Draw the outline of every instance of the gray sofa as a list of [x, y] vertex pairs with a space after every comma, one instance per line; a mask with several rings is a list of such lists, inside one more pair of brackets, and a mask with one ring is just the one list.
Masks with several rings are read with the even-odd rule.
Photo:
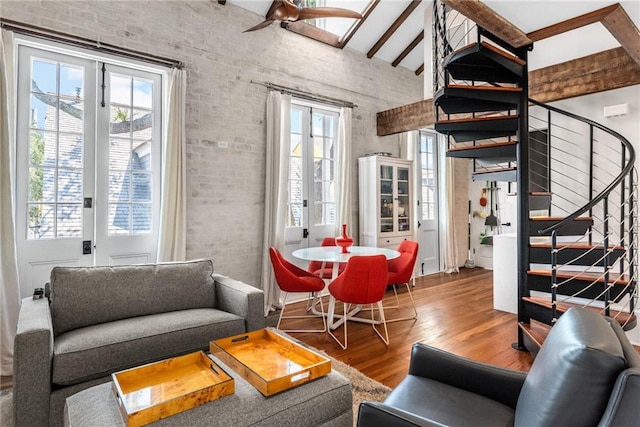
[[54, 267], [45, 299], [26, 298], [22, 301], [14, 347], [13, 396], [17, 426], [62, 425], [65, 398], [77, 392], [110, 380], [111, 373], [143, 364], [207, 348], [210, 340], [263, 328], [265, 323], [263, 312], [263, 292], [249, 285], [215, 273], [210, 259], [194, 261], [110, 267]]
[[640, 357], [616, 321], [609, 321], [599, 314], [585, 309], [573, 308], [562, 315], [547, 337], [528, 373], [483, 364], [420, 344], [414, 344], [408, 375], [382, 403], [364, 401], [359, 408], [358, 426], [516, 426], [531, 427], [562, 426], [640, 426]]

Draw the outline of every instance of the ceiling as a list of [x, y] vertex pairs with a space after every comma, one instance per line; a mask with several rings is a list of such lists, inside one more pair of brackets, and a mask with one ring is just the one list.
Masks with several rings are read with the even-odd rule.
[[[420, 38], [424, 28], [430, 26], [431, 0], [374, 0], [375, 6], [371, 8], [359, 25], [344, 45], [372, 58], [376, 58], [391, 64], [409, 69], [420, 75], [423, 71], [425, 56], [424, 40]], [[616, 3], [620, 3], [636, 26], [640, 28], [640, 4], [639, 0], [607, 1], [593, 0], [587, 1], [565, 0], [556, 1], [536, 0], [484, 0], [484, 4], [513, 24], [525, 33], [531, 32], [602, 8]], [[603, 25], [598, 22], [535, 43], [535, 48], [544, 43], [554, 43], [565, 38], [572, 41], [570, 50], [548, 49], [534, 49], [529, 58], [529, 70], [535, 69], [620, 46]], [[256, 24], [263, 20], [273, 2], [272, 0], [230, 0], [226, 2], [257, 13]], [[332, 1], [332, 6], [338, 3], [343, 7], [360, 8], [366, 2], [345, 0], [340, 2]], [[537, 54], [544, 51], [544, 55]]]

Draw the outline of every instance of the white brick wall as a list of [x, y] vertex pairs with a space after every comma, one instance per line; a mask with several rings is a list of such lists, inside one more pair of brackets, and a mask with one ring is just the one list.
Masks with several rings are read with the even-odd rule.
[[[376, 137], [376, 112], [421, 100], [423, 92], [423, 77], [403, 68], [394, 68], [389, 64], [349, 49], [340, 50], [283, 30], [275, 25], [258, 32], [243, 34], [242, 31], [260, 22], [261, 17], [232, 5], [221, 6], [215, 1], [19, 1], [1, 0], [0, 13], [2, 17], [183, 61], [188, 71], [187, 84], [187, 185], [188, 189], [187, 258], [211, 258], [217, 271], [259, 287], [264, 202], [265, 116], [266, 89], [250, 81], [264, 81], [350, 101], [358, 105], [353, 114], [353, 156], [354, 160], [353, 195], [357, 201], [357, 157], [369, 152], [386, 151], [398, 154], [397, 136]], [[220, 148], [219, 141], [229, 143], [227, 148]]]

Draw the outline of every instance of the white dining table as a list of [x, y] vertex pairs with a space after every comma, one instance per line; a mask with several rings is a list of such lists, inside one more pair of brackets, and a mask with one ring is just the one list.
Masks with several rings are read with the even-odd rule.
[[[400, 256], [400, 252], [393, 249], [363, 246], [354, 246], [348, 247], [348, 253], [343, 253], [341, 247], [333, 246], [321, 246], [317, 247], [304, 248], [293, 251], [292, 254], [296, 258], [308, 261], [317, 261], [322, 262], [322, 272], [324, 270], [326, 263], [333, 263], [332, 272], [332, 281], [338, 276], [339, 268], [339, 263], [347, 263], [350, 257], [355, 256], [365, 256], [384, 255], [388, 260], [396, 258]], [[367, 323], [378, 323], [368, 319], [353, 317], [363, 308], [359, 305], [344, 316], [334, 314], [335, 306], [335, 298], [330, 293], [329, 298], [329, 309], [327, 315], [327, 326], [333, 330], [340, 326], [347, 318], [351, 320]], [[321, 315], [323, 313], [316, 311], [314, 302], [312, 305], [312, 312], [317, 315]], [[334, 318], [339, 318], [335, 322]], [[321, 297], [318, 293], [317, 298]]]

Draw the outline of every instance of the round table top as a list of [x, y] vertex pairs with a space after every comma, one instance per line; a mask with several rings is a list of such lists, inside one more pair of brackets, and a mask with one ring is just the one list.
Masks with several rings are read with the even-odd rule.
[[337, 246], [320, 246], [318, 247], [304, 248], [293, 251], [292, 255], [297, 258], [310, 261], [333, 262], [342, 263], [347, 262], [350, 257], [354, 255], [362, 256], [385, 255], [387, 259], [393, 259], [399, 257], [400, 253], [396, 250], [376, 247], [358, 246], [352, 246], [348, 248], [349, 253], [341, 253], [342, 248]]

